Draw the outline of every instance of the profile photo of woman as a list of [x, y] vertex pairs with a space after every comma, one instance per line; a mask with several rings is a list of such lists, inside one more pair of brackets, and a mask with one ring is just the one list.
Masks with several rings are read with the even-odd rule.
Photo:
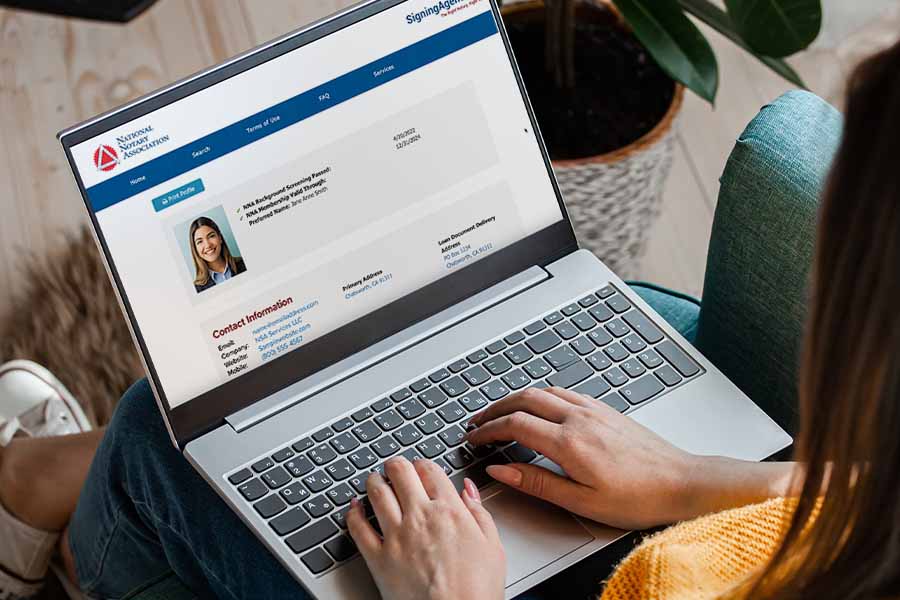
[[245, 263], [241, 257], [232, 255], [217, 223], [208, 217], [199, 217], [192, 222], [189, 229], [189, 242], [196, 272], [194, 282], [195, 289], [198, 293], [204, 291], [224, 282], [246, 271]]

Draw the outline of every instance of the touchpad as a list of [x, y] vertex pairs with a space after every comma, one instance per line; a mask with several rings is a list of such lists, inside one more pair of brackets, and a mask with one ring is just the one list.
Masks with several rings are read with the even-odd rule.
[[497, 494], [485, 500], [484, 505], [494, 518], [506, 553], [508, 565], [506, 586], [508, 586], [533, 573], [594, 539], [587, 529], [567, 512], [553, 505], [513, 490], [502, 488]]

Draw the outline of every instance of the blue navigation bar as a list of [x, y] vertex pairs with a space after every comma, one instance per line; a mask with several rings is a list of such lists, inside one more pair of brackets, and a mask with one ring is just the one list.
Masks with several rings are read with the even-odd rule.
[[87, 194], [93, 209], [97, 212], [221, 157], [409, 73], [498, 33], [493, 14], [487, 11], [443, 31], [230, 125], [87, 189]]

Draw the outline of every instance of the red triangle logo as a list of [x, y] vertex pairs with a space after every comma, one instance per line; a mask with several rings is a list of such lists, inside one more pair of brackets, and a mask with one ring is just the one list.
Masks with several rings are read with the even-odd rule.
[[119, 161], [118, 155], [115, 149], [108, 145], [101, 145], [96, 149], [93, 157], [94, 163], [97, 169], [106, 172], [110, 171], [118, 165]]

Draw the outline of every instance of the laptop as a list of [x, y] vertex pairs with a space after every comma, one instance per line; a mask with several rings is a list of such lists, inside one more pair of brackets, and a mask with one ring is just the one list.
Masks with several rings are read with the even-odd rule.
[[350, 498], [364, 496], [366, 478], [393, 456], [435, 460], [459, 488], [468, 476], [482, 488], [484, 502], [498, 524], [508, 557], [507, 596], [514, 596], [604, 547], [626, 533], [583, 519], [490, 481], [484, 466], [513, 461], [558, 466], [516, 443], [476, 449], [465, 444], [464, 429], [468, 416], [518, 389], [555, 385], [577, 390], [630, 416], [687, 451], [762, 460], [791, 444], [788, 436], [597, 258], [579, 248], [494, 0], [369, 0], [59, 134], [174, 446], [295, 578], [316, 598], [376, 598], [377, 591], [345, 528]]

